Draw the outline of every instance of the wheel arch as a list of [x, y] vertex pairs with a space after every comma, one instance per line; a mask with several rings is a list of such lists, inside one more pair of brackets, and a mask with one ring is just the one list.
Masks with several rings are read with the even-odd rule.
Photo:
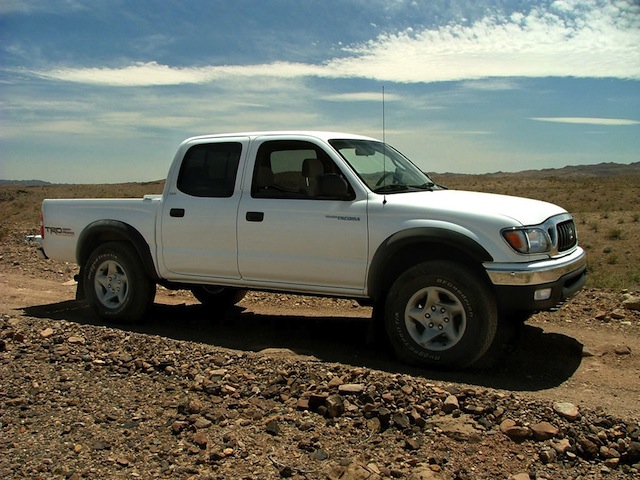
[[376, 301], [382, 298], [400, 274], [415, 264], [430, 260], [443, 259], [453, 260], [471, 268], [489, 281], [481, 263], [494, 260], [484, 247], [471, 238], [461, 233], [440, 228], [428, 227], [420, 227], [405, 230], [392, 235], [383, 242], [374, 255], [368, 275], [368, 287], [369, 297]]
[[117, 241], [131, 244], [141, 260], [146, 274], [150, 278], [157, 281], [159, 278], [151, 253], [150, 247], [145, 239], [139, 231], [129, 224], [115, 220], [98, 220], [88, 225], [81, 233], [78, 239], [76, 251], [76, 259], [79, 266], [83, 268], [91, 253], [100, 245], [109, 242]]

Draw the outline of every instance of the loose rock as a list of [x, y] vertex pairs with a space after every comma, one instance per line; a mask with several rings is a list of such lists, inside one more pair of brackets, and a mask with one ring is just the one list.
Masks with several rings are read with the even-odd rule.
[[531, 428], [533, 435], [536, 440], [542, 441], [550, 439], [554, 437], [559, 433], [559, 429], [550, 423], [548, 422], [541, 422], [532, 426]]
[[567, 402], [558, 402], [554, 404], [553, 408], [556, 413], [566, 419], [570, 421], [575, 421], [580, 417], [580, 413], [578, 407], [571, 403]]
[[454, 395], [449, 395], [445, 400], [443, 404], [442, 410], [447, 413], [450, 413], [460, 408], [460, 406], [457, 397]]
[[639, 311], [640, 309], [640, 297], [636, 296], [628, 295], [627, 293], [623, 302], [623, 307], [626, 309], [630, 310]]

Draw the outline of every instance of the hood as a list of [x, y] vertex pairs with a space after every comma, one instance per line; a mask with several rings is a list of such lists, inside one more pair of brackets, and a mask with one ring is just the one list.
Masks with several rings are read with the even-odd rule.
[[547, 202], [519, 197], [495, 194], [454, 190], [437, 190], [430, 192], [416, 192], [387, 195], [387, 201], [392, 205], [397, 206], [412, 207], [423, 211], [427, 210], [434, 217], [450, 215], [480, 217], [502, 217], [506, 221], [526, 226], [540, 224], [550, 217], [567, 212], [563, 208]]

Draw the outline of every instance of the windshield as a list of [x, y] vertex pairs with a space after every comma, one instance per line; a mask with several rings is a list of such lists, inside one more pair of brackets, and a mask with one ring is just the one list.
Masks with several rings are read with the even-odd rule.
[[431, 190], [437, 187], [430, 178], [405, 157], [389, 145], [377, 141], [346, 139], [335, 139], [328, 141], [339, 153], [371, 190], [377, 193], [391, 193], [415, 190]]

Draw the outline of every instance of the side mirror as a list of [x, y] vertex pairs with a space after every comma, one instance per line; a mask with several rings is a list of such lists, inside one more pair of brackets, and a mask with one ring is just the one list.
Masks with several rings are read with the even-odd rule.
[[342, 200], [348, 200], [352, 199], [348, 184], [342, 176], [334, 173], [327, 173], [329, 174], [324, 174], [319, 177], [319, 189], [321, 197], [327, 197]]

